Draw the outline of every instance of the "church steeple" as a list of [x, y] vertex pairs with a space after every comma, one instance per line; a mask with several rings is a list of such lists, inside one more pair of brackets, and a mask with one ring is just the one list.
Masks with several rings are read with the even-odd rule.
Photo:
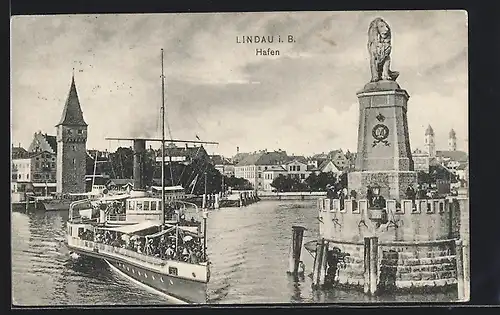
[[429, 124], [425, 132], [425, 148], [430, 157], [432, 158], [436, 156], [436, 150], [434, 138], [434, 132], [432, 127], [431, 126]]
[[63, 111], [62, 116], [60, 122], [56, 126], [62, 125], [71, 126], [87, 126], [87, 123], [85, 122], [78, 97], [74, 76], [73, 72], [71, 86], [69, 92]]

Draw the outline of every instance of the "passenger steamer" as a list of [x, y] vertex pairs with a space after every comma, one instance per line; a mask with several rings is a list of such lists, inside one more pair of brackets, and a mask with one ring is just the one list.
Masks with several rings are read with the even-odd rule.
[[[192, 222], [181, 220], [182, 208], [176, 211], [171, 208], [169, 214], [165, 214], [162, 199], [148, 196], [144, 192], [133, 191], [129, 194], [105, 197], [100, 200], [101, 206], [97, 219], [95, 212], [89, 215], [81, 216], [78, 207], [89, 202], [85, 200], [75, 202], [70, 206], [69, 219], [67, 226], [67, 241], [69, 249], [76, 254], [90, 256], [102, 259], [116, 271], [125, 276], [165, 294], [176, 302], [181, 303], [206, 303], [206, 286], [210, 277], [209, 264], [206, 254], [206, 244], [205, 240], [206, 226], [206, 214], [204, 213], [203, 224], [197, 224], [193, 226]], [[169, 234], [175, 234], [176, 254], [180, 256], [180, 243], [190, 239], [196, 243], [203, 244], [203, 253], [197, 262], [162, 258], [147, 253], [147, 249], [140, 252], [114, 244], [108, 244], [99, 241], [98, 235], [109, 234], [113, 240], [130, 240], [145, 239], [146, 244], [151, 240], [157, 240]], [[109, 214], [110, 210], [118, 204], [124, 210], [124, 214]], [[181, 200], [170, 204], [180, 203], [185, 204]], [[91, 238], [83, 237], [90, 234]]]
[[[134, 189], [128, 193], [116, 195], [106, 195], [98, 200], [85, 200], [73, 202], [70, 206], [67, 227], [67, 244], [72, 256], [90, 256], [104, 260], [113, 270], [136, 283], [146, 286], [169, 297], [173, 302], [201, 304], [206, 302], [206, 286], [210, 278], [210, 263], [206, 254], [206, 228], [207, 212], [203, 211], [202, 221], [184, 220], [187, 208], [192, 205], [198, 214], [198, 206], [182, 200], [174, 194], [165, 195], [166, 190], [173, 190], [165, 186], [165, 161], [164, 104], [162, 101], [162, 139], [154, 139], [108, 138], [108, 140], [134, 140]], [[142, 172], [145, 141], [161, 141], [162, 155], [162, 177], [161, 198], [152, 192], [146, 192]], [[173, 140], [167, 142], [201, 143], [218, 144], [215, 142]], [[162, 52], [162, 95], [164, 90], [163, 61], [163, 49]]]

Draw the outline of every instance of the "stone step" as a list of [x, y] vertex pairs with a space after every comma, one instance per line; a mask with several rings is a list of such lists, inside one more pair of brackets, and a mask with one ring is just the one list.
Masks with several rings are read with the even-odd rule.
[[449, 256], [444, 256], [432, 258], [412, 258], [403, 260], [398, 262], [399, 266], [401, 264], [406, 266], [427, 265], [436, 264], [451, 263], [455, 263], [455, 255], [447, 255]]
[[454, 284], [457, 282], [455, 278], [447, 278], [449, 279], [431, 280], [414, 281], [404, 280], [397, 280], [396, 283], [396, 287], [401, 288], [422, 287], [433, 287]]
[[438, 271], [434, 272], [421, 272], [407, 273], [403, 273], [399, 274], [398, 279], [405, 281], [410, 281], [431, 280], [435, 280], [451, 278], [456, 278], [456, 272], [454, 271]]
[[363, 286], [364, 284], [364, 278], [357, 277], [355, 278], [350, 277], [349, 275], [340, 273], [337, 278], [338, 282], [342, 284], [346, 284]]

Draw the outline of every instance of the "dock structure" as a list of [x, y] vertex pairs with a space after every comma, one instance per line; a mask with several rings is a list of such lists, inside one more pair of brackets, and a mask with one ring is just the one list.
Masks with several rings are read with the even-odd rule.
[[[312, 273], [313, 288], [328, 286], [356, 287], [371, 295], [386, 291], [392, 292], [420, 290], [426, 292], [452, 286], [457, 289], [457, 300], [469, 301], [469, 283], [470, 279], [469, 264], [469, 199], [460, 197], [433, 199], [416, 199], [417, 178], [410, 146], [407, 116], [409, 94], [395, 81], [400, 73], [390, 71], [388, 62], [370, 56], [371, 79], [357, 95], [360, 104], [356, 163], [355, 170], [349, 173], [347, 187], [350, 198], [346, 196], [341, 200], [332, 198], [322, 198], [318, 200], [319, 239], [307, 243], [303, 246], [315, 257]], [[381, 18], [377, 18], [370, 25], [370, 29], [383, 23], [390, 30], [388, 24]], [[387, 41], [390, 48], [390, 36]], [[370, 31], [369, 36], [376, 34]]]
[[325, 198], [318, 200], [319, 239], [308, 242], [304, 246], [315, 258], [312, 274], [313, 287], [318, 288], [335, 285], [361, 289], [367, 294], [373, 295], [379, 292], [416, 291], [424, 292], [441, 289], [445, 287], [456, 287], [458, 300], [468, 301], [470, 276], [469, 257], [469, 198], [402, 200], [399, 205], [393, 200], [387, 200], [387, 206], [381, 210], [369, 208], [367, 200], [344, 200], [344, 208], [340, 208], [340, 200], [332, 200]]

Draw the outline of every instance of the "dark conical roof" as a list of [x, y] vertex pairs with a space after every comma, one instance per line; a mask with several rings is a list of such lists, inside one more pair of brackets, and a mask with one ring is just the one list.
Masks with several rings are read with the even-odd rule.
[[56, 125], [86, 126], [87, 125], [84, 119], [77, 93], [75, 81], [73, 75], [69, 93], [65, 104], [60, 122]]
[[428, 126], [426, 130], [425, 135], [434, 135], [434, 132], [431, 126], [432, 125], [428, 125]]

